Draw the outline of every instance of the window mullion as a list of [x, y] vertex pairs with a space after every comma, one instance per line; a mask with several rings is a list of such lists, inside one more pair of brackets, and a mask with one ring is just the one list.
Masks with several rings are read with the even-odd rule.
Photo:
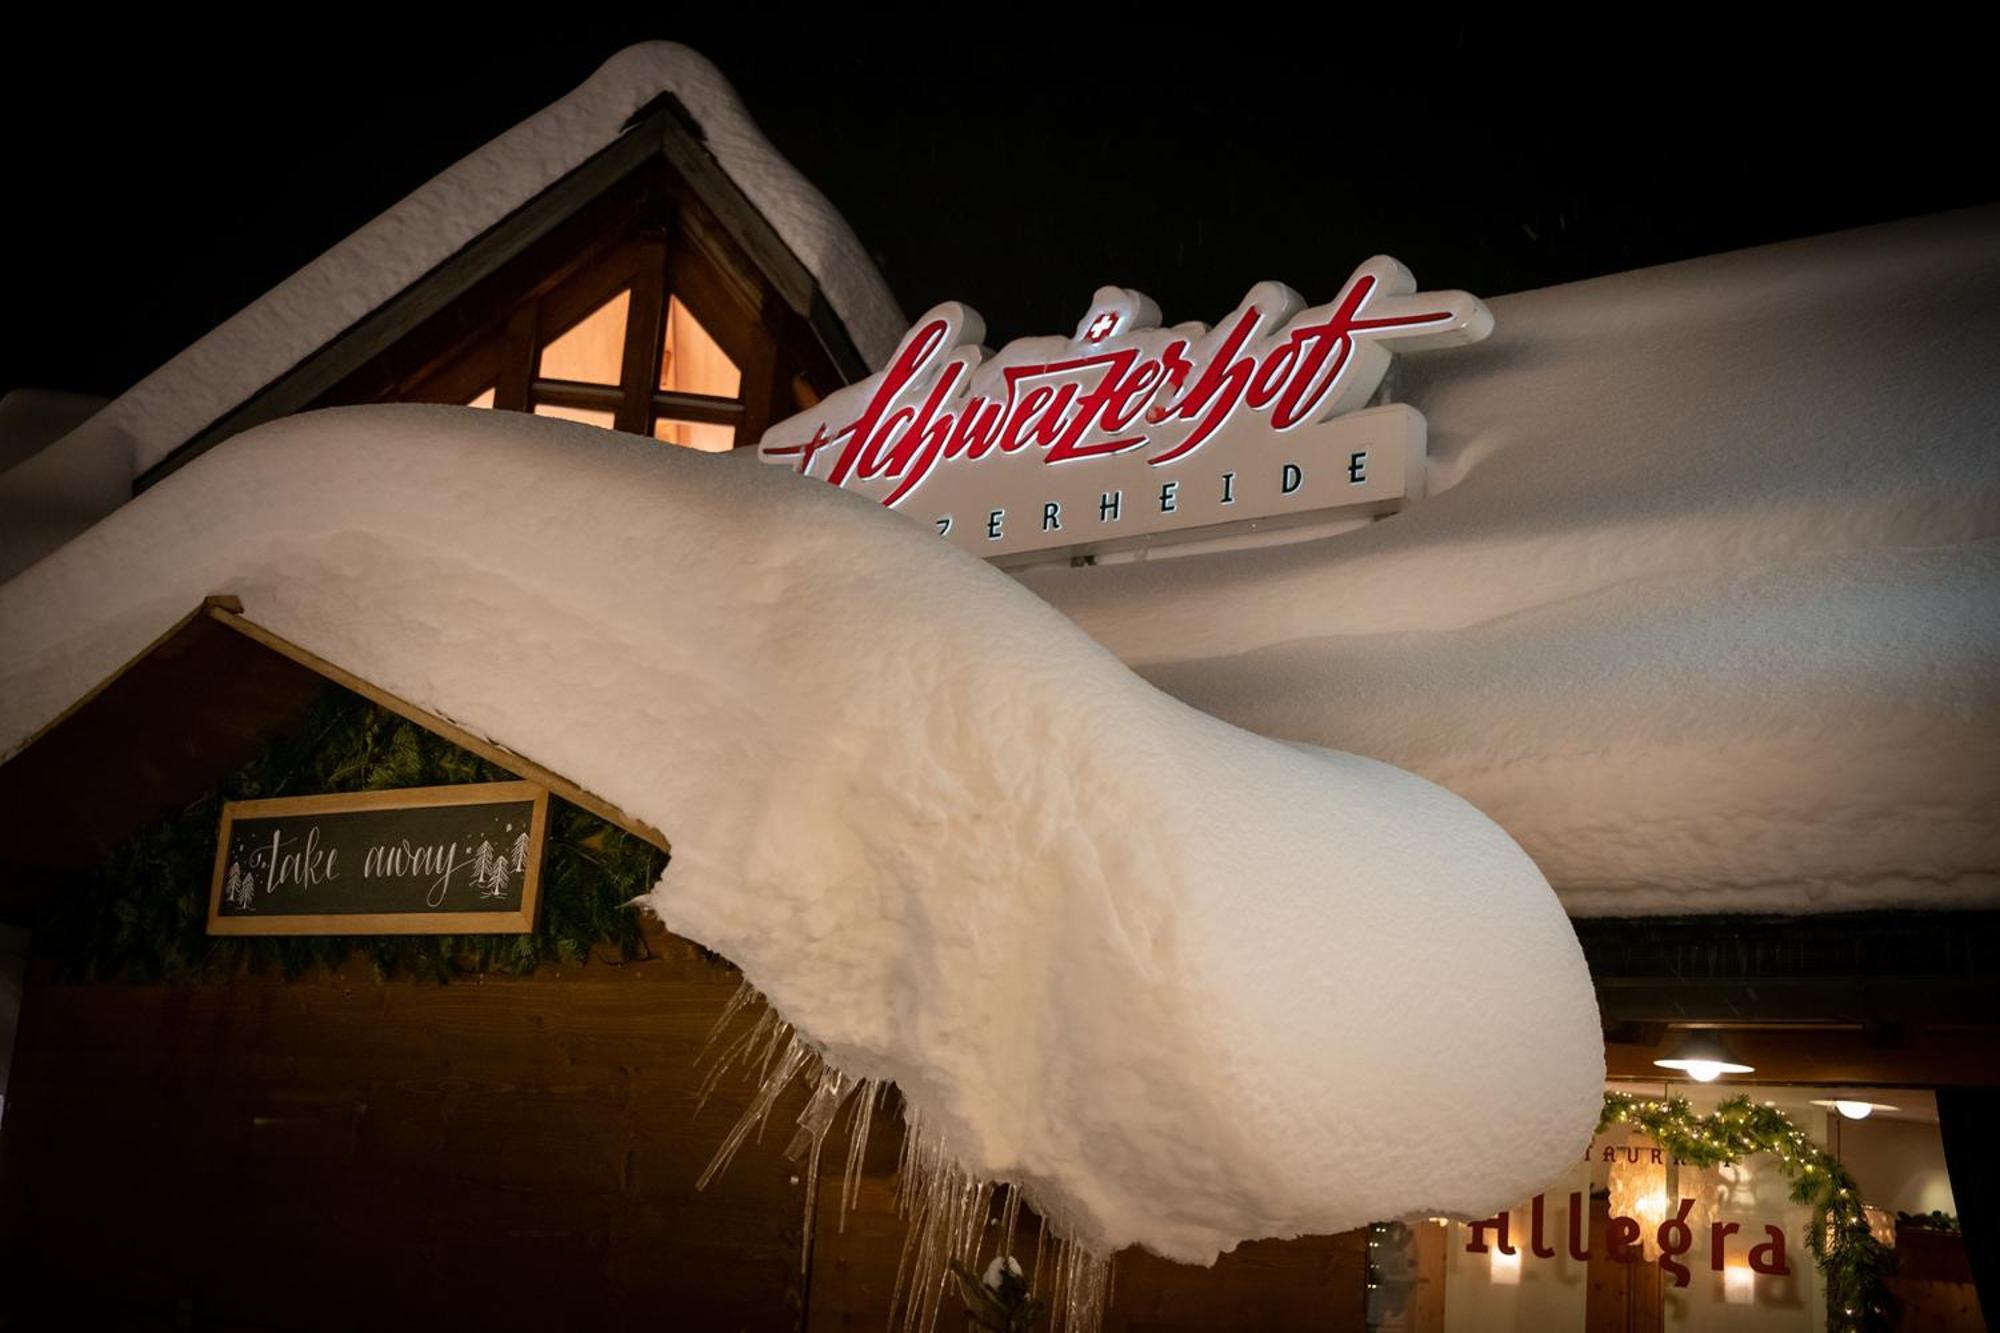
[[641, 245], [638, 265], [633, 277], [621, 379], [623, 398], [617, 414], [616, 429], [636, 434], [649, 434], [652, 426], [652, 398], [659, 378], [667, 295], [665, 289], [666, 243], [663, 237], [648, 237]]
[[537, 302], [529, 301], [516, 308], [509, 317], [502, 345], [501, 361], [495, 385], [495, 407], [500, 410], [527, 411], [531, 409], [530, 390], [538, 348], [536, 334]]
[[736, 447], [754, 446], [775, 418], [785, 414], [775, 410], [775, 400], [778, 389], [778, 361], [774, 339], [768, 331], [778, 326], [772, 307], [778, 298], [767, 290], [760, 322], [760, 335], [750, 342], [750, 354], [740, 368], [742, 399], [746, 409], [736, 437]]

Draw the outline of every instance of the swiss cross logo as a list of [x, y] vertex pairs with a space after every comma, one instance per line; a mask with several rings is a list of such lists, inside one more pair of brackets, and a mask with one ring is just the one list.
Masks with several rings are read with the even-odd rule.
[[1092, 343], [1100, 343], [1114, 332], [1118, 323], [1117, 316], [1109, 311], [1097, 316], [1086, 331], [1086, 339]]

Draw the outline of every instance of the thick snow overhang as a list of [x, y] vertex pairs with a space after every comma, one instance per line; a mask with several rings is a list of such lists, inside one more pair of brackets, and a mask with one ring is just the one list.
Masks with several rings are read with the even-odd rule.
[[665, 156], [848, 378], [885, 358], [903, 331], [903, 315], [865, 250], [833, 206], [765, 140], [723, 75], [699, 53], [658, 41], [634, 46], [613, 57], [576, 91], [455, 164], [169, 361], [55, 443], [0, 475], [0, 577], [24, 567], [159, 478], [237, 432], [317, 404], [328, 389], [449, 302], [498, 270], [647, 160]]
[[[1602, 1039], [1581, 950], [1547, 883], [1501, 830], [1446, 791], [1371, 760], [1257, 738], [1183, 706], [1145, 684], [1016, 582], [876, 505], [737, 454], [709, 455], [529, 414], [398, 404], [307, 413], [269, 424], [198, 459], [0, 589], [0, 756], [32, 764], [43, 731], [213, 591], [234, 592], [253, 624], [664, 831], [674, 856], [648, 903], [668, 927], [727, 956], [825, 1058], [853, 1077], [894, 1081], [952, 1161], [981, 1178], [1017, 1181], [1068, 1236], [1203, 1262], [1245, 1237], [1330, 1231], [1419, 1208], [1483, 1213], [1531, 1190], [1587, 1140], [1602, 1090]], [[1462, 1105], [1483, 1098], [1477, 1171], [1428, 1151], [1445, 1135], [1463, 1141]], [[1428, 1052], [1419, 1093], [1392, 1076], [1417, 1046]]]
[[1146, 678], [1183, 701], [1258, 733], [1383, 757], [1465, 796], [1521, 840], [1575, 917], [2000, 908], [2000, 373], [2000, 209], [1985, 208], [1707, 258], [1492, 300], [1496, 331], [1484, 343], [1402, 366], [1398, 395], [1426, 413], [1431, 433], [1429, 497], [1398, 515], [1331, 539], [1114, 566], [1038, 568], [1023, 580]]

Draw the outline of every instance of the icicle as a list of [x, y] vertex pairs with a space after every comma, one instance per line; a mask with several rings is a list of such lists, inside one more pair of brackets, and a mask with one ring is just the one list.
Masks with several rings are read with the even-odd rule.
[[1013, 1255], [1016, 1232], [1020, 1213], [1021, 1191], [1016, 1187], [1010, 1185], [1006, 1187], [1006, 1196], [1003, 1209], [999, 1247], [999, 1253], [1005, 1255]]
[[[814, 1233], [822, 1150], [843, 1106], [851, 1103], [848, 1147], [842, 1182], [839, 1224], [843, 1232], [846, 1212], [858, 1203], [872, 1114], [886, 1087], [878, 1079], [852, 1079], [780, 1018], [746, 982], [727, 1003], [702, 1052], [715, 1048], [732, 1022], [754, 1003], [765, 1006], [747, 1028], [721, 1047], [699, 1088], [698, 1111], [731, 1068], [741, 1065], [755, 1087], [749, 1102], [696, 1184], [705, 1189], [754, 1133], [760, 1138], [781, 1095], [796, 1081], [810, 1089], [785, 1152], [803, 1171], [805, 1235]], [[1011, 1256], [1025, 1194], [1021, 1189], [975, 1176], [950, 1154], [943, 1134], [927, 1127], [918, 1109], [905, 1103], [894, 1208], [908, 1223], [890, 1304], [892, 1321], [900, 1312], [903, 1333], [932, 1333], [940, 1320], [956, 1263], [977, 1274], [998, 1191], [1003, 1190], [996, 1254]], [[1057, 1231], [1045, 1217], [1037, 1229], [1035, 1261], [1028, 1277], [1037, 1296], [1047, 1291], [1051, 1333], [1098, 1333], [1109, 1295], [1110, 1255]]]
[[1071, 1333], [1093, 1333], [1100, 1328], [1110, 1285], [1110, 1256], [1092, 1247], [1071, 1241], [1063, 1246], [1059, 1277], [1060, 1295], [1055, 1302], [1052, 1314], [1052, 1327], [1067, 1330]]
[[[766, 1008], [753, 1023], [749, 1029], [726, 1047], [716, 1058], [698, 1090], [696, 1109], [697, 1115], [729, 1068], [753, 1049], [766, 1031], [785, 1027], [778, 1019], [774, 1010]], [[709, 1040], [711, 1045], [721, 1030], [720, 1024], [713, 1031]]]
[[[818, 1060], [803, 1041], [789, 1031], [789, 1025], [783, 1025], [784, 1045], [774, 1064], [767, 1060], [757, 1091], [746, 1111], [726, 1137], [709, 1165], [697, 1181], [697, 1188], [702, 1189], [725, 1167], [752, 1131], [761, 1128], [779, 1096], [810, 1060]], [[774, 1033], [773, 1042], [775, 1046], [778, 1033]]]
[[738, 1013], [754, 1001], [761, 1003], [761, 997], [747, 979], [742, 979], [713, 1026], [695, 1058], [695, 1063], [700, 1066], [710, 1050]]
[[874, 1108], [881, 1085], [877, 1079], [863, 1079], [853, 1100], [854, 1111], [851, 1122], [848, 1151], [843, 1178], [838, 1228], [844, 1234], [845, 1217], [858, 1201], [861, 1180], [865, 1165], [865, 1154]]

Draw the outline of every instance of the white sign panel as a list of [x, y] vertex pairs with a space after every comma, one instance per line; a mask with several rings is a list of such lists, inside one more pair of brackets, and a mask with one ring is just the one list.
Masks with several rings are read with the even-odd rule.
[[1489, 334], [1493, 319], [1480, 301], [1464, 292], [1419, 293], [1409, 270], [1386, 256], [1364, 263], [1329, 304], [1307, 308], [1300, 295], [1280, 283], [1261, 283], [1213, 330], [1195, 322], [1162, 329], [1155, 303], [1129, 288], [1100, 288], [1074, 335], [1019, 339], [996, 354], [980, 346], [985, 327], [978, 314], [957, 302], [938, 305], [915, 324], [885, 369], [768, 430], [759, 446], [761, 458], [877, 499], [975, 554], [995, 559], [1091, 553], [1245, 526], [1277, 526], [1324, 518], [1391, 512], [1422, 493], [1425, 453], [1424, 418], [1405, 404], [1367, 408], [1395, 353], [1470, 343]]

